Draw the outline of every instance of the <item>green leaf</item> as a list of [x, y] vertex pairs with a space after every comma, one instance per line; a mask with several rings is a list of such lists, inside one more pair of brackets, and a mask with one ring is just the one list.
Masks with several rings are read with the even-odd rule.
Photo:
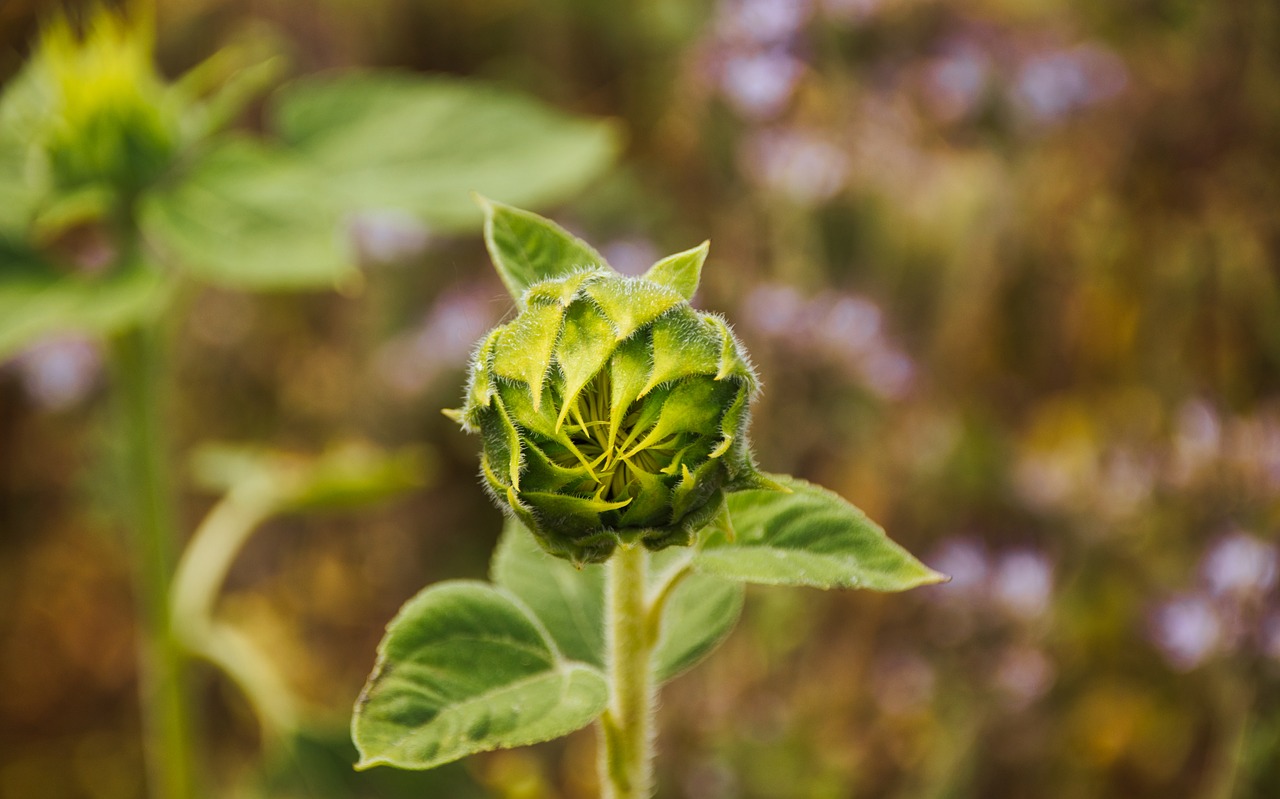
[[780, 475], [767, 475], [792, 493], [756, 489], [729, 494], [726, 501], [734, 534], [732, 541], [722, 531], [712, 535], [694, 561], [697, 571], [745, 582], [825, 588], [842, 587], [894, 592], [947, 580], [946, 576], [929, 569], [885, 535], [884, 531], [855, 507], [833, 493], [799, 479]]
[[[742, 609], [745, 591], [744, 585], [711, 575], [694, 573], [684, 577], [672, 593], [663, 621], [654, 657], [655, 675], [658, 682], [665, 682], [700, 662], [725, 640], [736, 624]], [[660, 575], [680, 566], [667, 561], [686, 560], [692, 556], [692, 550], [672, 547], [654, 555], [652, 569]]]
[[527, 529], [514, 519], [507, 519], [491, 565], [491, 578], [496, 584], [509, 590], [523, 601], [541, 621], [566, 657], [604, 668], [604, 613], [603, 608], [604, 568], [599, 565], [589, 565], [578, 569], [564, 559], [555, 557], [542, 550]]
[[275, 127], [285, 142], [321, 166], [347, 210], [397, 208], [417, 215], [439, 230], [471, 230], [480, 217], [470, 199], [474, 191], [521, 206], [544, 204], [569, 197], [610, 164], [619, 148], [619, 137], [612, 123], [563, 115], [528, 97], [481, 83], [446, 77], [427, 77], [383, 71], [308, 78], [291, 84], [277, 94], [273, 116]]
[[49, 190], [47, 170], [35, 155], [32, 143], [37, 136], [46, 111], [47, 99], [35, 75], [36, 70], [29, 66], [7, 81], [0, 96], [0, 230], [20, 235], [25, 234], [27, 225]]
[[424, 770], [474, 753], [552, 740], [591, 723], [606, 708], [608, 688], [604, 677], [591, 666], [565, 660], [537, 621], [510, 595], [483, 582], [451, 581], [426, 588], [401, 608], [380, 645], [377, 664], [354, 710], [352, 734], [360, 754], [359, 769], [382, 764]]
[[0, 231], [21, 234], [25, 232], [44, 192], [28, 178], [29, 168], [29, 149], [25, 144], [8, 136], [0, 135]]
[[168, 296], [168, 284], [162, 275], [140, 263], [103, 276], [61, 274], [43, 261], [39, 255], [21, 245], [0, 240], [0, 359], [6, 358], [43, 337], [63, 333], [109, 335], [150, 318], [160, 310]]
[[710, 241], [705, 241], [697, 247], [680, 253], [667, 256], [656, 263], [645, 273], [644, 278], [676, 290], [687, 300], [691, 300], [696, 292], [700, 281], [700, 273], [709, 251]]
[[[569, 561], [546, 554], [520, 522], [508, 519], [490, 570], [493, 581], [518, 596], [539, 618], [566, 657], [604, 668], [604, 590], [605, 566], [589, 564], [578, 570]], [[744, 591], [742, 585], [707, 575], [686, 575], [668, 600], [655, 653], [655, 672], [659, 681], [665, 681], [690, 668], [709, 654], [732, 630], [740, 613]], [[668, 578], [691, 555], [688, 549], [671, 548], [651, 556], [651, 582]]]
[[353, 253], [328, 189], [327, 178], [288, 152], [243, 138], [231, 138], [210, 149], [173, 182], [148, 194], [143, 201], [142, 226], [148, 241], [177, 265], [210, 282], [248, 290], [329, 288], [358, 279]]
[[590, 246], [551, 221], [530, 212], [480, 198], [485, 214], [484, 234], [487, 247], [494, 265], [512, 297], [521, 305], [526, 290], [531, 286], [545, 280], [559, 278], [607, 266], [603, 257]]

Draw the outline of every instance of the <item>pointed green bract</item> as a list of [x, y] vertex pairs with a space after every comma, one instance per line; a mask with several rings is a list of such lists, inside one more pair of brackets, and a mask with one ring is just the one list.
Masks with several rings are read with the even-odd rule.
[[742, 355], [743, 349], [727, 323], [719, 315], [712, 314], [707, 317], [707, 323], [716, 328], [720, 335], [722, 347], [720, 365], [716, 375], [716, 380], [724, 380], [728, 378], [736, 378], [746, 381], [754, 390], [757, 386], [756, 376], [751, 366]]
[[721, 532], [710, 538], [693, 560], [698, 571], [744, 582], [826, 588], [863, 588], [878, 591], [898, 591], [945, 581], [947, 577], [926, 567], [885, 535], [884, 531], [857, 508], [830, 491], [790, 476], [771, 475], [767, 476], [791, 493], [764, 490], [733, 493], [727, 497], [728, 510], [735, 536], [731, 541]]
[[691, 300], [696, 292], [700, 281], [701, 270], [709, 251], [710, 241], [704, 241], [698, 247], [663, 258], [652, 266], [644, 275], [644, 279], [672, 288], [686, 299]]
[[566, 316], [563, 333], [556, 348], [556, 362], [564, 379], [564, 387], [561, 412], [557, 420], [557, 427], [562, 425], [580, 392], [606, 363], [613, 352], [612, 329], [609, 321], [594, 303], [578, 302], [571, 306]]
[[391, 623], [379, 648], [377, 664], [357, 703], [352, 722], [352, 735], [361, 756], [357, 768], [388, 765], [411, 769], [427, 769], [475, 753], [554, 739], [589, 724], [606, 708], [608, 690], [604, 677], [594, 667], [566, 659], [535, 617], [511, 595], [481, 582], [449, 581], [425, 589], [407, 603]]
[[532, 285], [549, 280], [562, 279], [576, 273], [588, 272], [608, 266], [603, 257], [587, 244], [554, 223], [538, 215], [485, 199], [480, 199], [485, 215], [484, 235], [488, 250], [494, 265], [512, 297], [523, 307], [525, 293]]
[[645, 332], [631, 337], [618, 346], [611, 358], [610, 364], [611, 390], [610, 401], [611, 405], [609, 435], [610, 440], [615, 439], [633, 403], [641, 394], [652, 368], [652, 338]]
[[679, 293], [666, 287], [643, 280], [615, 276], [614, 279], [597, 281], [588, 285], [585, 290], [600, 306], [606, 316], [612, 323], [616, 332], [616, 338], [621, 341], [670, 310], [687, 302]]
[[653, 368], [642, 395], [646, 394], [658, 385], [696, 374], [716, 375], [720, 368], [724, 340], [716, 337], [714, 327], [700, 315], [690, 309], [669, 314], [654, 324], [652, 333], [654, 341], [653, 354]]
[[552, 357], [560, 332], [564, 309], [557, 305], [546, 305], [532, 307], [511, 324], [505, 327], [494, 345], [492, 368], [497, 376], [522, 382], [528, 386], [535, 411], [540, 407], [543, 389], [551, 364]]

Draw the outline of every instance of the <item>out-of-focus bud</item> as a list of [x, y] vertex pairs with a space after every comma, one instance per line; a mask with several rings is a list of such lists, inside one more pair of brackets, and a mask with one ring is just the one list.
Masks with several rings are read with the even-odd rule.
[[37, 122], [36, 138], [44, 152], [55, 184], [63, 190], [100, 185], [129, 193], [156, 179], [170, 164], [179, 145], [179, 110], [170, 91], [152, 64], [153, 36], [150, 19], [128, 21], [114, 12], [99, 8], [86, 20], [80, 32], [65, 18], [56, 19], [45, 27], [32, 66], [32, 81], [46, 107]]
[[483, 437], [482, 472], [491, 495], [530, 528], [547, 551], [580, 564], [606, 561], [618, 544], [639, 541], [651, 550], [690, 544], [721, 508], [724, 492], [771, 485], [756, 470], [746, 435], [750, 405], [758, 381], [741, 346], [721, 317], [693, 310], [684, 293], [660, 281], [663, 260], [642, 278], [624, 277], [602, 264], [584, 264], [580, 270], [530, 285], [520, 299], [521, 314], [490, 332], [474, 355], [465, 406], [452, 414], [466, 429]]

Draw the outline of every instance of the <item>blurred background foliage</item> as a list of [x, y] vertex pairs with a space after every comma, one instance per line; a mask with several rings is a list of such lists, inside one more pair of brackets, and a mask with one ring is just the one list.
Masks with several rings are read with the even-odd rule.
[[[795, 591], [751, 592], [742, 625], [710, 661], [668, 686], [660, 712], [660, 797], [773, 799], [869, 797], [1271, 797], [1280, 793], [1280, 603], [1276, 591], [1280, 495], [1280, 7], [1271, 1], [1072, 3], [1061, 0], [539, 0], [163, 0], [157, 48], [163, 73], [174, 76], [249, 33], [267, 31], [287, 49], [293, 74], [367, 66], [480, 77], [572, 112], [615, 118], [627, 137], [618, 167], [552, 214], [632, 272], [709, 237], [713, 246], [698, 305], [726, 313], [752, 353], [766, 384], [752, 427], [762, 466], [816, 480], [848, 497], [954, 582], [901, 596]], [[437, 412], [456, 404], [472, 342], [511, 309], [477, 236], [433, 230], [399, 214], [369, 215], [356, 225], [365, 283], [362, 292], [253, 295], [206, 287], [189, 298], [173, 333], [176, 388], [168, 422], [180, 452], [208, 440], [247, 441], [279, 452], [316, 453], [343, 439], [415, 447], [431, 466], [429, 486], [379, 506], [273, 519], [236, 560], [218, 610], [269, 652], [306, 709], [304, 731], [292, 742], [261, 740], [250, 706], [214, 670], [197, 670], [207, 781], [228, 795], [583, 799], [594, 795], [593, 736], [478, 757], [431, 774], [351, 773], [345, 725], [385, 621], [421, 585], [447, 577], [482, 577], [501, 522], [477, 486], [475, 445]], [[103, 433], [105, 374], [94, 342], [61, 336], [36, 343], [0, 370], [0, 797], [140, 797], [143, 793], [128, 559], [112, 516], [118, 444]], [[0, 75], [15, 74], [51, 1], [8, 0], [0, 6]], [[192, 525], [214, 500], [188, 472], [183, 513]]]

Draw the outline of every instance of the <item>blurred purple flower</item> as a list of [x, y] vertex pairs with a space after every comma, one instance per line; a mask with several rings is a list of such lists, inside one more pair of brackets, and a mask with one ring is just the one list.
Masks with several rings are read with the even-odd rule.
[[900, 717], [920, 712], [928, 707], [934, 698], [936, 679], [935, 670], [927, 660], [915, 653], [889, 655], [878, 660], [872, 672], [872, 692], [875, 702], [886, 715]]
[[746, 298], [743, 306], [744, 322], [766, 336], [773, 338], [782, 338], [795, 331], [800, 320], [804, 317], [807, 304], [800, 296], [796, 290], [788, 286], [776, 284], [763, 284], [754, 288]]
[[394, 209], [359, 212], [351, 218], [349, 226], [362, 262], [378, 264], [391, 264], [403, 261], [420, 254], [430, 241], [429, 231], [417, 218], [406, 212]]
[[811, 0], [723, 0], [718, 9], [716, 29], [721, 36], [733, 42], [744, 42], [759, 45], [770, 45], [782, 42], [798, 34], [810, 18], [813, 9]]
[[982, 52], [973, 47], [962, 47], [955, 52], [936, 58], [926, 66], [924, 78], [925, 97], [934, 114], [943, 121], [951, 122], [965, 117], [976, 108], [986, 86], [990, 67], [989, 61]]
[[1277, 573], [1277, 547], [1244, 532], [1238, 531], [1219, 538], [1207, 550], [1200, 564], [1200, 572], [1210, 593], [1215, 597], [1242, 598], [1262, 596], [1276, 585]]
[[1222, 621], [1213, 605], [1207, 598], [1197, 595], [1186, 595], [1171, 600], [1158, 608], [1151, 616], [1149, 632], [1151, 639], [1174, 668], [1181, 670], [1190, 670], [1201, 664], [1218, 650], [1223, 643], [1224, 633]]
[[97, 385], [102, 373], [102, 355], [97, 343], [86, 337], [68, 336], [46, 340], [28, 349], [15, 359], [14, 366], [26, 393], [37, 406], [52, 411], [64, 410], [82, 401]]
[[726, 59], [721, 67], [720, 83], [721, 91], [734, 107], [745, 116], [757, 119], [769, 119], [781, 112], [793, 94], [805, 67], [801, 61], [783, 52], [771, 50], [756, 53], [733, 55]]
[[997, 687], [1001, 689], [1015, 707], [1023, 708], [1043, 696], [1052, 684], [1055, 676], [1054, 664], [1043, 652], [1036, 648], [1024, 646], [1017, 646], [1004, 651], [996, 668], [995, 679]]
[[390, 389], [403, 396], [412, 396], [424, 391], [440, 373], [461, 367], [467, 360], [476, 341], [496, 323], [501, 305], [495, 302], [487, 283], [474, 283], [453, 288], [441, 296], [418, 327], [385, 343], [375, 356], [375, 370]]
[[1193, 400], [1184, 404], [1178, 414], [1174, 441], [1175, 463], [1175, 478], [1181, 482], [1192, 478], [1203, 468], [1218, 457], [1222, 442], [1222, 423], [1218, 415], [1210, 404], [1201, 400]]
[[810, 299], [803, 298], [791, 287], [765, 284], [755, 288], [744, 301], [744, 324], [791, 348], [834, 364], [859, 381], [870, 391], [887, 400], [901, 400], [914, 385], [916, 367], [911, 358], [883, 337], [883, 314], [875, 303], [862, 296], [850, 294], [822, 294]]
[[876, 394], [891, 401], [901, 399], [909, 393], [913, 385], [916, 371], [914, 363], [905, 353], [886, 347], [875, 348], [861, 363], [861, 373], [867, 386]]
[[977, 595], [985, 590], [992, 566], [985, 547], [979, 542], [965, 538], [955, 538], [945, 541], [927, 560], [938, 570], [951, 576], [951, 580], [947, 583], [939, 585], [936, 590], [939, 596], [959, 594]]
[[601, 246], [601, 253], [609, 264], [619, 272], [625, 275], [636, 276], [641, 275], [661, 257], [659, 250], [650, 240], [638, 237], [616, 239]]
[[1117, 446], [1105, 456], [1100, 475], [1095, 482], [1096, 500], [1102, 512], [1113, 517], [1122, 517], [1139, 511], [1150, 496], [1157, 479], [1157, 465], [1154, 459], [1122, 446]]
[[1122, 61], [1112, 52], [1096, 45], [1087, 44], [1069, 49], [1037, 54], [1022, 64], [1015, 79], [1014, 96], [1017, 103], [1033, 119], [1043, 122], [1052, 121], [1084, 107], [1113, 97], [1124, 88], [1128, 80], [1127, 72]]
[[816, 319], [822, 336], [836, 345], [842, 353], [853, 356], [859, 356], [869, 351], [879, 343], [882, 330], [883, 316], [879, 307], [873, 301], [861, 296], [844, 294], [838, 295], [823, 308], [819, 314], [809, 314], [810, 318]]
[[1004, 554], [997, 563], [992, 580], [992, 596], [997, 605], [1014, 617], [1028, 619], [1043, 615], [1049, 608], [1053, 589], [1053, 565], [1047, 556], [1042, 553], [1029, 550], [1020, 550]]
[[843, 187], [849, 171], [850, 159], [844, 151], [814, 132], [796, 129], [762, 131], [749, 138], [741, 152], [744, 170], [766, 189], [782, 194], [801, 204], [814, 205], [824, 202], [837, 194]]

